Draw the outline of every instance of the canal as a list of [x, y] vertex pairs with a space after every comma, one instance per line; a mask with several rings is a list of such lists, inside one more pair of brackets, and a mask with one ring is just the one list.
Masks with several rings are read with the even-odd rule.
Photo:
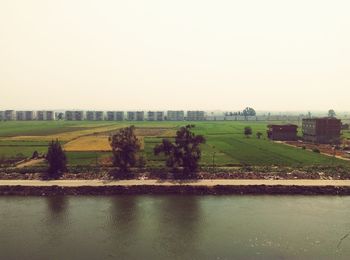
[[350, 197], [324, 196], [190, 196], [186, 195], [156, 196], [138, 195], [140, 196], [92, 196], [32, 197], [4, 196], [0, 197], [0, 249], [1, 259], [181, 259], [276, 259], [318, 259], [323, 258], [350, 259]]

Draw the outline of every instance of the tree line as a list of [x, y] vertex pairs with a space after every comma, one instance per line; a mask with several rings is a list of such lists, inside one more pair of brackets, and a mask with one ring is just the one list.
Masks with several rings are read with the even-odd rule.
[[[194, 125], [189, 125], [179, 128], [173, 141], [167, 138], [163, 139], [161, 143], [156, 145], [153, 149], [154, 155], [163, 155], [165, 159], [165, 166], [171, 169], [175, 173], [177, 178], [195, 178], [199, 166], [199, 162], [201, 158], [201, 152], [200, 145], [205, 143], [206, 139], [201, 135], [196, 135], [193, 131]], [[109, 142], [112, 148], [113, 160], [113, 166], [119, 169], [113, 174], [117, 177], [123, 178], [130, 174], [131, 168], [136, 167], [144, 167], [146, 163], [145, 157], [141, 155], [141, 143], [136, 135], [134, 125], [120, 130], [109, 137]], [[66, 169], [67, 159], [59, 141], [57, 140], [50, 142], [46, 159], [48, 163], [48, 178], [55, 179], [61, 177]]]

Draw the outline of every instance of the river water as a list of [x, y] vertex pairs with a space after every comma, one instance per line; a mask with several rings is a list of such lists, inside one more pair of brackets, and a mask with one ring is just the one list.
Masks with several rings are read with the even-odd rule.
[[134, 196], [23, 197], [11, 196], [0, 197], [0, 259], [234, 259], [350, 259], [350, 212], [350, 197], [321, 196], [151, 196]]

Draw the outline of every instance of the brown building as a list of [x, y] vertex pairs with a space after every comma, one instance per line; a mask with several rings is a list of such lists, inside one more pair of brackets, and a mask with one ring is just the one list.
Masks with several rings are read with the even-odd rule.
[[331, 144], [340, 142], [341, 128], [342, 124], [340, 119], [332, 118], [325, 117], [327, 118], [317, 118], [303, 119], [302, 127], [303, 131], [303, 137], [304, 141], [316, 143]]
[[267, 134], [268, 138], [272, 140], [287, 141], [293, 141], [297, 140], [297, 130], [298, 126], [296, 125], [289, 124], [287, 125], [269, 125], [268, 127]]

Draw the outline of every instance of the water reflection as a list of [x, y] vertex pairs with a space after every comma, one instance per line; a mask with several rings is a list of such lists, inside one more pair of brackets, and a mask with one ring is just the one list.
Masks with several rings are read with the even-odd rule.
[[135, 233], [138, 233], [139, 223], [138, 198], [135, 196], [119, 196], [110, 198], [110, 206], [111, 204], [109, 215], [109, 228], [108, 232], [111, 238], [117, 246], [125, 247], [128, 248], [134, 241], [135, 237]]
[[159, 217], [158, 228], [156, 233], [159, 237], [155, 239], [159, 243], [157, 247], [161, 248], [166, 250], [169, 257], [174, 257], [196, 255], [197, 247], [199, 243], [199, 235], [202, 223], [201, 211], [199, 197], [193, 197], [189, 199], [185, 196], [169, 196], [163, 198], [159, 204], [157, 209]]
[[48, 219], [54, 222], [58, 222], [61, 223], [65, 221], [67, 216], [68, 201], [68, 197], [66, 196], [48, 196], [47, 198], [46, 196], [46, 200], [48, 211]]

